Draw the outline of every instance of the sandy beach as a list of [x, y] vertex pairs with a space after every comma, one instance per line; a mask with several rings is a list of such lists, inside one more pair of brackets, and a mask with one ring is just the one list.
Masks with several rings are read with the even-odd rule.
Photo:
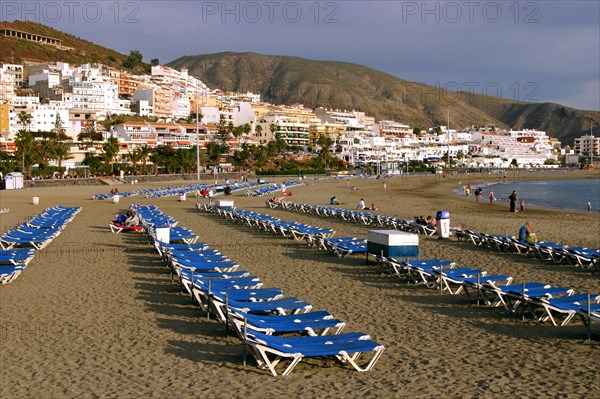
[[[36, 257], [16, 281], [0, 287], [0, 398], [195, 398], [334, 397], [338, 398], [541, 397], [600, 398], [600, 340], [587, 341], [586, 331], [579, 319], [564, 328], [510, 315], [501, 308], [478, 307], [463, 294], [454, 296], [407, 284], [394, 277], [381, 274], [374, 263], [366, 265], [364, 255], [338, 258], [298, 242], [242, 226], [196, 210], [194, 198], [180, 203], [177, 197], [150, 199], [139, 197], [122, 198], [119, 204], [91, 199], [95, 192], [109, 192], [110, 186], [72, 186], [0, 192], [1, 206], [11, 212], [0, 215], [3, 232], [55, 204], [84, 207], [62, 234]], [[372, 371], [361, 373], [332, 360], [303, 360], [288, 377], [273, 377], [250, 358], [246, 368], [242, 363], [242, 346], [236, 335], [226, 333], [223, 324], [207, 318], [180, 290], [155, 250], [140, 234], [112, 234], [107, 223], [132, 203], [155, 204], [201, 238], [271, 286], [311, 303], [315, 310], [326, 310], [347, 323], [346, 331], [362, 331], [387, 348]], [[451, 224], [486, 233], [515, 234], [526, 220], [532, 220], [539, 239], [600, 248], [600, 214], [533, 208], [510, 214], [507, 204], [475, 203], [451, 192], [457, 185], [491, 180], [481, 175], [440, 177], [431, 175], [387, 179], [351, 179], [358, 190], [346, 189], [344, 180], [325, 180], [294, 188], [290, 201], [326, 205], [333, 194], [349, 209], [355, 209], [360, 198], [379, 207], [378, 213], [406, 218], [433, 215], [442, 208], [451, 212]], [[578, 292], [600, 293], [600, 275], [570, 266], [558, 265], [513, 254], [499, 253], [450, 240], [420, 237], [420, 258], [443, 258], [465, 265], [514, 276], [515, 282], [536, 281], [571, 287]], [[241, 191], [232, 195], [236, 207], [336, 230], [336, 236], [366, 236], [368, 227], [265, 207], [266, 197], [245, 197]], [[598, 173], [576, 172], [567, 174], [543, 174], [534, 178], [590, 178], [590, 184], [600, 184]], [[120, 191], [160, 186], [156, 183], [119, 187]], [[40, 195], [40, 205], [31, 205], [32, 195]], [[190, 182], [169, 182], [162, 186]]]

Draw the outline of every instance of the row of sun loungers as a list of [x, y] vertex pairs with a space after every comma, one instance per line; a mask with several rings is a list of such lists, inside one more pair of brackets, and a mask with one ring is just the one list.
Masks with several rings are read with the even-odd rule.
[[380, 228], [388, 228], [430, 236], [436, 234], [436, 230], [428, 227], [413, 220], [392, 217], [375, 213], [358, 210], [352, 210], [328, 206], [301, 204], [292, 203], [292, 202], [283, 201], [278, 203], [268, 203], [267, 206], [274, 208], [279, 208], [295, 212], [306, 213], [328, 218], [336, 219], [368, 226], [372, 226]]
[[512, 277], [505, 275], [490, 275], [484, 270], [467, 267], [457, 267], [454, 262], [434, 259], [427, 260], [402, 261], [386, 258], [378, 258], [379, 264], [389, 272], [412, 284], [421, 285], [454, 295], [463, 292], [469, 297], [492, 307], [497, 307], [501, 306], [511, 313], [523, 315], [529, 314], [540, 322], [550, 321], [554, 325], [567, 325], [575, 316], [579, 315], [590, 332], [592, 323], [599, 323], [600, 301], [600, 295], [594, 295], [583, 293], [577, 293], [572, 289], [565, 287], [553, 286], [538, 282], [530, 282], [515, 284]]
[[577, 246], [568, 246], [565, 244], [553, 242], [545, 242], [529, 243], [519, 241], [516, 237], [508, 235], [491, 235], [483, 233], [479, 233], [469, 230], [459, 230], [454, 233], [458, 240], [478, 246], [504, 252], [509, 252], [527, 255], [541, 260], [553, 262], [559, 264], [566, 264], [583, 268], [600, 270], [600, 249], [596, 248], [589, 248]]
[[[236, 332], [256, 359], [259, 367], [267, 369], [274, 375], [288, 375], [303, 358], [316, 357], [334, 357], [360, 371], [371, 370], [385, 348], [362, 333], [342, 333], [346, 324], [324, 311], [312, 311], [311, 304], [294, 297], [285, 297], [280, 288], [265, 288], [261, 279], [244, 270], [239, 270], [239, 265], [220, 252], [210, 248], [205, 243], [191, 242], [179, 236], [171, 237], [171, 243], [160, 242], [149, 231], [149, 236], [154, 238], [155, 248], [169, 265], [174, 276], [178, 277], [181, 287], [201, 309], [217, 317]], [[156, 207], [132, 206], [140, 215], [144, 226], [153, 226], [157, 220], [169, 220], [169, 216], [162, 214]]]
[[[277, 183], [273, 183], [266, 186], [255, 189], [249, 189], [244, 192], [245, 196], [263, 196], [281, 190], [281, 185]], [[294, 181], [288, 181], [284, 183], [286, 189], [291, 187], [300, 185], [305, 183]]]
[[205, 204], [196, 204], [198, 209], [206, 211], [215, 212], [221, 216], [251, 227], [279, 234], [286, 238], [292, 238], [299, 241], [306, 240], [309, 245], [326, 251], [339, 257], [343, 257], [353, 254], [363, 254], [367, 252], [367, 242], [366, 238], [347, 237], [333, 238], [335, 231], [332, 229], [315, 227], [295, 222], [288, 222], [272, 216], [251, 211], [241, 210], [228, 210]]
[[214, 212], [223, 217], [245, 225], [282, 235], [286, 238], [290, 238], [299, 241], [303, 240], [312, 241], [319, 237], [324, 238], [330, 238], [335, 234], [335, 230], [328, 228], [321, 228], [300, 223], [294, 222], [290, 222], [268, 215], [251, 211], [237, 209], [233, 210], [225, 209], [206, 204], [197, 203], [196, 207], [201, 210]]
[[[122, 197], [127, 197], [139, 195], [144, 196], [147, 198], [159, 198], [163, 197], [176, 196], [182, 193], [192, 193], [206, 189], [213, 189], [215, 194], [223, 192], [225, 184], [188, 184], [186, 185], [182, 185], [136, 190], [129, 192], [125, 191], [116, 193]], [[260, 184], [256, 182], [248, 182], [244, 183], [237, 183], [229, 185], [230, 189], [233, 191], [247, 190]], [[93, 195], [93, 200], [99, 200], [112, 199], [114, 194], [106, 193], [97, 193]]]
[[[524, 254], [544, 260], [586, 268], [600, 270], [600, 249], [575, 246], [568, 246], [564, 244], [551, 242], [544, 242], [530, 243], [520, 242], [516, 237], [508, 235], [493, 235], [482, 233], [477, 233], [467, 229], [452, 229], [450, 234], [460, 241], [500, 251]], [[428, 236], [434, 235], [436, 231], [416, 221], [390, 217], [373, 213], [326, 206], [303, 204], [297, 204], [290, 202], [280, 202], [269, 206], [297, 212], [308, 213], [323, 217], [339, 219], [365, 225], [396, 229]]]
[[45, 248], [51, 241], [59, 235], [66, 226], [80, 210], [81, 208], [54, 207], [47, 209], [42, 213], [33, 217], [28, 221], [6, 232], [0, 236], [0, 283], [4, 284], [15, 280], [33, 259], [37, 250]]

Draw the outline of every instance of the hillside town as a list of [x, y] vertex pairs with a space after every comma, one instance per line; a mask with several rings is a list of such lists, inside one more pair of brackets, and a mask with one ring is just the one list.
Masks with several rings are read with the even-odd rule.
[[[533, 129], [505, 130], [492, 125], [459, 127], [439, 126], [411, 126], [403, 121], [377, 120], [361, 111], [305, 107], [301, 104], [279, 105], [261, 101], [261, 94], [224, 92], [216, 88], [210, 88], [183, 68], [179, 71], [163, 65], [153, 65], [149, 75], [137, 75], [93, 62], [77, 66], [58, 62], [51, 64], [29, 63], [0, 64], [0, 151], [3, 162], [12, 157], [29, 176], [39, 163], [70, 170], [87, 169], [108, 156], [111, 164], [147, 166], [156, 173], [169, 172], [168, 166], [159, 171], [158, 158], [151, 159], [150, 154], [166, 147], [169, 151], [201, 149], [203, 156], [202, 169], [212, 166], [239, 167], [267, 167], [271, 157], [306, 161], [316, 157], [324, 162], [306, 163], [318, 168], [376, 165], [376, 173], [400, 173], [407, 164], [426, 165], [434, 169], [451, 167], [485, 168], [573, 166], [600, 152], [600, 139], [592, 134], [576, 139], [573, 147], [565, 146], [545, 132]], [[24, 156], [27, 145], [42, 147], [50, 141], [60, 144], [61, 149], [47, 152], [36, 159]], [[193, 155], [184, 169], [196, 170]], [[268, 146], [272, 150], [266, 154], [256, 150]], [[452, 121], [452, 110], [446, 109], [448, 122]], [[255, 162], [246, 162], [252, 153]]]

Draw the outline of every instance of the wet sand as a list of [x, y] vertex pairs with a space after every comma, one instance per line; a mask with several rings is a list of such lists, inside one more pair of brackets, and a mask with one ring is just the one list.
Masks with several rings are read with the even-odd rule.
[[[158, 199], [122, 198], [120, 204], [90, 200], [94, 192], [109, 191], [110, 186], [27, 189], [0, 193], [1, 205], [11, 211], [0, 216], [3, 231], [55, 204], [84, 207], [63, 233], [36, 257], [16, 281], [0, 287], [1, 352], [0, 357], [0, 398], [42, 397], [46, 398], [175, 397], [407, 397], [426, 398], [453, 397], [599, 397], [600, 341], [587, 341], [585, 329], [579, 320], [564, 328], [516, 317], [499, 308], [478, 307], [464, 296], [441, 295], [422, 286], [412, 286], [382, 273], [374, 264], [366, 264], [363, 256], [337, 258], [300, 243], [242, 226], [196, 210], [192, 199], [179, 203], [177, 197]], [[289, 376], [275, 378], [257, 367], [251, 358], [244, 368], [240, 341], [214, 320], [209, 321], [171, 281], [169, 270], [141, 235], [110, 233], [107, 222], [131, 203], [155, 204], [246, 269], [262, 279], [268, 287], [281, 287], [286, 295], [298, 297], [348, 323], [345, 331], [363, 331], [387, 348], [373, 370], [362, 374], [331, 360], [303, 360]], [[436, 176], [384, 179], [351, 179], [356, 191], [346, 189], [344, 180], [320, 181], [292, 189], [291, 201], [326, 205], [333, 194], [349, 209], [354, 209], [360, 199], [379, 205], [381, 214], [410, 218], [446, 209], [451, 213], [451, 224], [486, 233], [515, 234], [527, 218], [532, 221], [540, 239], [594, 247], [600, 247], [600, 215], [544, 209], [528, 209], [522, 213], [509, 213], [506, 204], [475, 203], [452, 193], [458, 182], [476, 184], [481, 176]], [[513, 276], [516, 282], [538, 281], [571, 287], [581, 292], [600, 293], [600, 276], [580, 269], [482, 249], [467, 244], [420, 237], [420, 258], [445, 258], [466, 265]], [[265, 207], [265, 197], [246, 197], [234, 192], [235, 206], [336, 230], [336, 236], [366, 236], [368, 227]], [[40, 205], [31, 205], [31, 196], [40, 195]], [[570, 177], [591, 177], [583, 171]], [[597, 175], [589, 182], [599, 184]]]

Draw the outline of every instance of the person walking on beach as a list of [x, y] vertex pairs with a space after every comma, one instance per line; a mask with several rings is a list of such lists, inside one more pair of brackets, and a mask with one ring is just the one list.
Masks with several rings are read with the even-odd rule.
[[357, 209], [364, 210], [365, 208], [365, 203], [363, 198], [361, 198], [358, 204]]
[[209, 204], [213, 204], [214, 197], [214, 193], [212, 189], [213, 188], [209, 189], [207, 196], [208, 194], [208, 202]]
[[525, 205], [525, 201], [523, 197], [520, 202], [520, 209], [522, 213], [524, 210]]
[[591, 213], [592, 209], [592, 207], [591, 202], [588, 202], [587, 205], [587, 212], [590, 213]]
[[475, 190], [475, 194], [476, 202], [479, 202], [480, 197], [482, 196], [482, 189], [480, 187]]
[[468, 200], [470, 195], [471, 189], [470, 184], [468, 185], [467, 186], [465, 190], [466, 197]]
[[518, 197], [516, 191], [513, 191], [509, 197], [508, 198], [510, 201], [510, 212], [516, 212], [516, 204], [518, 200]]
[[492, 190], [490, 190], [489, 195], [489, 200], [490, 204], [493, 204], [494, 198], [494, 194]]

